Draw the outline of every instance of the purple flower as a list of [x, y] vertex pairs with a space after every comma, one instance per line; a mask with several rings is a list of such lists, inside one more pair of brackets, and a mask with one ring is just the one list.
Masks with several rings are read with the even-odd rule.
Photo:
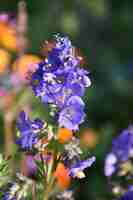
[[17, 200], [17, 198], [15, 197], [10, 197], [10, 194], [7, 192], [5, 192], [2, 198], [4, 200]]
[[10, 198], [9, 194], [6, 192], [3, 197], [3, 200], [16, 200], [16, 198], [12, 197], [14, 198]]
[[76, 83], [85, 88], [85, 87], [89, 87], [91, 84], [90, 78], [88, 76], [89, 72], [85, 70], [78, 67], [74, 69], [73, 72], [74, 73], [69, 73], [68, 78], [68, 82], [72, 84]]
[[85, 70], [80, 68], [80, 59], [73, 54], [73, 47], [70, 40], [66, 37], [61, 37], [57, 35], [55, 37], [55, 44], [45, 60], [39, 64], [37, 70], [33, 74], [31, 80], [31, 85], [34, 92], [36, 96], [40, 98], [42, 102], [50, 104], [54, 106], [54, 108], [51, 112], [53, 116], [58, 116], [59, 126], [62, 126], [72, 130], [78, 130], [79, 126], [84, 120], [85, 116], [84, 109], [84, 104], [81, 98], [84, 95], [86, 87], [89, 87], [91, 84], [90, 78], [88, 76], [89, 73]]
[[8, 14], [3, 12], [4, 13], [0, 13], [0, 22], [7, 22], [9, 19], [9, 15]]
[[84, 109], [84, 103], [80, 97], [76, 96], [72, 96], [67, 102], [65, 106], [59, 114], [59, 120], [58, 118], [59, 125], [60, 127], [64, 127], [69, 129], [72, 130], [78, 130], [79, 126], [79, 124], [81, 124], [84, 120], [85, 116]]
[[37, 162], [37, 161], [41, 163], [43, 158], [43, 162], [46, 163], [50, 161], [52, 157], [52, 154], [50, 153], [46, 155], [41, 155], [40, 157], [40, 154], [36, 154], [35, 156], [31, 155], [27, 155], [25, 159], [25, 161], [26, 171], [27, 175], [32, 175], [36, 174], [37, 170], [38, 170], [38, 166], [36, 162]]
[[38, 140], [38, 132], [40, 132], [41, 128], [42, 130], [44, 124], [40, 119], [36, 119], [33, 121], [30, 120], [24, 111], [22, 111], [19, 115], [17, 122], [17, 127], [20, 133], [20, 135], [18, 139], [17, 140], [17, 144], [21, 146], [20, 147], [24, 150], [31, 150], [34, 144], [36, 144]]
[[[54, 105], [56, 108], [54, 112], [58, 112], [59, 118], [58, 120], [61, 126], [67, 127], [73, 130], [77, 130], [80, 123], [82, 123], [84, 119], [83, 102], [81, 103], [82, 100], [80, 98], [85, 94], [85, 88], [90, 86], [91, 82], [88, 76], [88, 72], [85, 70], [80, 68], [80, 62], [79, 58], [73, 55], [73, 47], [70, 40], [66, 37], [61, 37], [57, 35], [55, 37], [55, 44], [45, 60], [39, 64], [37, 70], [33, 74], [31, 80], [31, 85], [34, 92], [36, 96], [40, 98], [42, 102]], [[70, 103], [73, 96], [77, 96], [81, 100], [75, 100], [76, 103]], [[67, 115], [65, 118], [65, 113]]]
[[[113, 140], [112, 144], [112, 148], [109, 154], [106, 156], [104, 170], [105, 176], [110, 177], [114, 175], [116, 173], [121, 174], [125, 174], [126, 176], [128, 168], [126, 168], [130, 163], [130, 159], [133, 158], [133, 126], [129, 126], [129, 128], [122, 131], [122, 133]], [[130, 172], [130, 168], [129, 166], [129, 170]]]
[[72, 166], [71, 167], [69, 171], [69, 175], [73, 177], [77, 177], [80, 178], [84, 177], [84, 174], [82, 173], [84, 169], [88, 168], [89, 167], [95, 162], [96, 158], [94, 156], [86, 160], [80, 161], [75, 164]]
[[7, 23], [13, 27], [16, 27], [16, 21], [15, 17], [13, 13], [3, 12], [1, 12], [0, 15], [0, 22], [5, 23]]
[[10, 184], [9, 182], [5, 191], [3, 191], [3, 195], [2, 199], [5, 200], [17, 200], [16, 193], [16, 183], [14, 182], [10, 182]]
[[110, 153], [106, 156], [104, 170], [105, 176], [109, 177], [113, 175], [112, 174], [116, 171], [117, 157], [112, 153]]
[[118, 199], [120, 200], [132, 200], [133, 198], [133, 191], [130, 191], [126, 192], [123, 196]]
[[124, 130], [125, 131], [121, 131], [123, 132], [115, 139], [114, 140], [112, 144], [112, 151], [117, 157], [120, 161], [124, 161], [128, 160], [132, 153], [133, 149], [133, 126], [129, 126], [129, 128]]
[[56, 36], [55, 34], [55, 46], [49, 55], [48, 58], [52, 60], [50, 61], [54, 61], [54, 63], [60, 64], [65, 61], [63, 60], [67, 58], [72, 54], [72, 49], [73, 47], [71, 43], [71, 42], [68, 37], [60, 37], [58, 33]]
[[35, 174], [37, 170], [37, 165], [36, 165], [34, 157], [32, 155], [28, 155], [27, 157], [26, 155], [25, 162], [27, 173], [29, 175]]

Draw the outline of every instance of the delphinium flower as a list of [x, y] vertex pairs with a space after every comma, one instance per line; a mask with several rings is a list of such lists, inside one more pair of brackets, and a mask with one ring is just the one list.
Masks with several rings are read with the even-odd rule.
[[[105, 162], [105, 174], [108, 178], [111, 184], [112, 184], [113, 192], [119, 195], [123, 194], [126, 190], [127, 191], [130, 186], [131, 183], [132, 185], [133, 178], [132, 180], [133, 174], [133, 131], [133, 127], [131, 124], [127, 129], [123, 130], [121, 134], [114, 139], [112, 143], [112, 148], [110, 152], [106, 157]], [[123, 198], [121, 199], [125, 199], [128, 194], [127, 192]]]
[[41, 98], [42, 103], [47, 103], [55, 106], [55, 110], [58, 118], [59, 125], [67, 128], [71, 130], [78, 130], [79, 126], [83, 121], [85, 116], [84, 111], [84, 104], [81, 98], [84, 94], [85, 88], [90, 86], [91, 84], [90, 78], [88, 76], [89, 73], [84, 69], [80, 67], [80, 57], [74, 55], [74, 48], [72, 45], [70, 40], [66, 37], [61, 37], [56, 35], [53, 43], [53, 47], [44, 61], [39, 64], [37, 69], [32, 75], [31, 82], [32, 88], [36, 96]]
[[80, 97], [76, 96], [71, 96], [73, 97], [69, 98], [65, 106], [61, 111], [59, 114], [59, 118], [58, 120], [59, 124], [61, 127], [65, 127], [71, 130], [78, 130], [79, 123], [80, 125], [84, 120], [85, 116], [84, 109], [84, 104]]
[[40, 119], [36, 119], [32, 121], [28, 118], [27, 114], [23, 111], [22, 111], [19, 116], [18, 120], [17, 121], [17, 127], [19, 131], [20, 135], [18, 137], [17, 142], [23, 150], [30, 150], [34, 147], [32, 146], [37, 143], [39, 139], [38, 133], [39, 133], [42, 128], [43, 128], [44, 124]]
[[[46, 123], [46, 119], [42, 120], [38, 119], [33, 120], [29, 119], [28, 115], [23, 111], [18, 115], [17, 124], [18, 133], [16, 142], [21, 150], [26, 154], [26, 158], [30, 158], [27, 166], [27, 159], [25, 159], [25, 166], [30, 168], [28, 170], [33, 175], [35, 172], [35, 176], [29, 176], [29, 174], [23, 173], [24, 177], [26, 176], [35, 183], [36, 192], [32, 192], [32, 199], [42, 199], [47, 200], [54, 197], [68, 199], [74, 199], [73, 195], [73, 191], [71, 188], [71, 183], [73, 179], [80, 179], [85, 177], [85, 169], [90, 167], [95, 161], [95, 156], [84, 156], [84, 152], [81, 147], [80, 138], [78, 138], [78, 133], [76, 133], [79, 129], [80, 124], [84, 122], [85, 118], [85, 114], [84, 110], [85, 106], [84, 102], [82, 98], [85, 93], [85, 89], [90, 86], [91, 82], [88, 76], [90, 74], [81, 66], [81, 57], [75, 53], [75, 49], [72, 45], [70, 40], [66, 37], [62, 37], [57, 34], [54, 39], [50, 44], [46, 42], [48, 48], [45, 52], [45, 59], [38, 64], [37, 63], [35, 71], [31, 74], [31, 78], [30, 82], [35, 95], [35, 96], [40, 97], [42, 103], [48, 105], [50, 109], [50, 115], [52, 118], [49, 123]], [[11, 194], [11, 189], [7, 191], [6, 195]], [[28, 196], [21, 196], [25, 198]]]

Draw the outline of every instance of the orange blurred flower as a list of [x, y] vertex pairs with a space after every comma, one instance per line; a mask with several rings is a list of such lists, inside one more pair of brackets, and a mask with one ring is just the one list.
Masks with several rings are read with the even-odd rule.
[[71, 180], [70, 176], [69, 175], [69, 170], [65, 167], [63, 163], [59, 163], [57, 166], [56, 170], [54, 174], [57, 180], [58, 184], [60, 187], [60, 188], [65, 189], [69, 187]]
[[1, 45], [9, 50], [14, 51], [16, 51], [17, 47], [17, 40], [16, 31], [15, 27], [11, 26], [10, 24], [1, 22], [0, 25], [0, 43]]
[[9, 53], [5, 50], [4, 49], [0, 49], [0, 74], [4, 73], [6, 71], [8, 64], [9, 66], [10, 60], [11, 58]]
[[93, 129], [87, 129], [83, 131], [81, 135], [81, 139], [80, 137], [81, 141], [81, 144], [85, 146], [90, 148], [94, 148], [96, 145], [98, 141], [98, 137], [96, 133]]
[[12, 68], [13, 66], [13, 71], [17, 72], [17, 73], [23, 80], [24, 78], [25, 80], [26, 74], [28, 71], [32, 71], [33, 72], [35, 70], [36, 66], [36, 64], [40, 62], [41, 60], [41, 58], [35, 55], [30, 54], [26, 54], [24, 55], [20, 58], [18, 59], [14, 62]]
[[64, 143], [68, 141], [72, 138], [73, 134], [72, 131], [66, 128], [59, 128], [57, 135], [57, 137], [60, 143]]

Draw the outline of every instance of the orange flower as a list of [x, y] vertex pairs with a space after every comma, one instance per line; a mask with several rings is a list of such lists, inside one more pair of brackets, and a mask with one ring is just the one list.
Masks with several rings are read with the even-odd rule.
[[10, 62], [10, 55], [6, 50], [2, 49], [0, 49], [0, 74], [4, 73], [6, 69]]
[[58, 130], [57, 137], [60, 143], [64, 143], [68, 141], [72, 138], [73, 135], [72, 131], [66, 128], [61, 128]]
[[16, 51], [17, 47], [17, 43], [16, 30], [15, 28], [11, 26], [6, 23], [0, 23], [0, 42], [2, 46], [10, 50], [15, 51]]
[[71, 179], [68, 173], [69, 172], [67, 168], [65, 167], [63, 163], [59, 163], [57, 166], [56, 170], [54, 174], [57, 179], [58, 185], [61, 187], [59, 188], [65, 189], [69, 187], [71, 180]]
[[90, 148], [94, 148], [96, 145], [98, 141], [98, 139], [97, 135], [93, 129], [88, 129], [84, 131], [81, 135], [81, 144], [85, 146]]
[[30, 71], [34, 71], [37, 63], [39, 63], [41, 60], [42, 59], [38, 57], [38, 56], [30, 54], [26, 54], [24, 55], [20, 58], [16, 60], [13, 64], [13, 70], [18, 73], [19, 76], [23, 79], [25, 79], [26, 75], [27, 72]]
[[1, 37], [4, 33], [6, 29], [6, 24], [2, 22], [0, 22], [0, 39], [1, 41]]

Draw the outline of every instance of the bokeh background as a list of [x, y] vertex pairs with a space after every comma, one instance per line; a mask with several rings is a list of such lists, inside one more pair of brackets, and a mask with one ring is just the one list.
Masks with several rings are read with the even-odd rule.
[[[133, 13], [133, 0], [52, 0], [27, 0], [28, 20], [28, 37], [30, 42], [27, 52], [38, 54], [40, 53], [40, 48], [44, 40], [50, 39], [54, 33], [61, 33], [70, 37], [74, 45], [80, 48], [82, 54], [85, 58], [85, 66], [91, 71], [92, 86], [87, 90], [85, 98], [86, 104], [87, 119], [83, 127], [92, 128], [88, 130], [93, 132], [97, 139], [97, 145], [90, 145], [90, 151], [97, 156], [97, 161], [94, 167], [93, 167], [87, 171], [88, 177], [79, 183], [79, 188], [76, 194], [78, 200], [107, 200], [112, 199], [109, 186], [107, 185], [107, 181], [104, 175], [104, 161], [106, 153], [108, 152], [111, 144], [112, 138], [120, 132], [124, 128], [133, 122]], [[17, 9], [18, 0], [0, 0], [0, 11], [8, 11], [16, 13]], [[4, 131], [3, 126], [3, 114], [1, 110], [0, 119], [0, 130], [1, 150], [2, 148]], [[42, 111], [36, 102], [36, 111], [43, 115]]]

